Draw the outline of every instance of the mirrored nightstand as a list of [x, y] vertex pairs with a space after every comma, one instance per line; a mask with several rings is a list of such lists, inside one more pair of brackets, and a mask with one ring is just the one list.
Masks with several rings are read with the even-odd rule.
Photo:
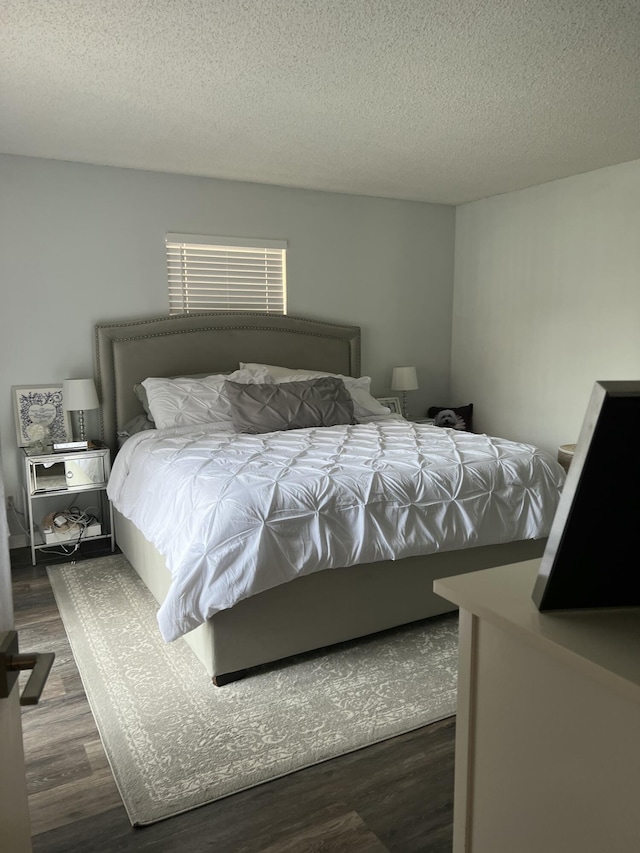
[[39, 550], [73, 554], [82, 542], [100, 539], [110, 540], [112, 552], [115, 546], [112, 506], [106, 493], [110, 472], [110, 453], [108, 449], [93, 449], [77, 451], [42, 453], [23, 448], [28, 518], [28, 530], [33, 566]]

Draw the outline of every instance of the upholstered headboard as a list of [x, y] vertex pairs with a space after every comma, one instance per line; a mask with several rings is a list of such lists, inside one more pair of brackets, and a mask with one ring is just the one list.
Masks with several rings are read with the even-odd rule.
[[117, 450], [117, 431], [143, 408], [133, 392], [133, 385], [151, 376], [172, 376], [233, 371], [241, 361], [265, 363], [360, 376], [360, 327], [331, 323], [289, 316], [258, 313], [233, 312], [227, 313], [203, 313], [100, 323], [95, 326], [96, 383], [100, 400], [101, 436], [114, 454]]

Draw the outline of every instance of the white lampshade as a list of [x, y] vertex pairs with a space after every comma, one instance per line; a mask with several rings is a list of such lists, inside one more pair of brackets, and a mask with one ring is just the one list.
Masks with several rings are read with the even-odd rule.
[[417, 374], [415, 366], [402, 366], [393, 369], [392, 381], [391, 386], [392, 390], [406, 391], [415, 390], [419, 387], [417, 379]]
[[69, 411], [81, 411], [99, 408], [99, 403], [95, 386], [94, 380], [90, 378], [84, 378], [82, 379], [65, 379], [63, 382], [63, 408]]

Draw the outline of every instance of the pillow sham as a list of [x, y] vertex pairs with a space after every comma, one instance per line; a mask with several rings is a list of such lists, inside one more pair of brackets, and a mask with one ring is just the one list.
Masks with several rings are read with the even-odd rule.
[[314, 378], [329, 377], [341, 379], [352, 398], [354, 405], [354, 415], [358, 420], [373, 414], [381, 415], [390, 413], [390, 409], [380, 404], [370, 393], [371, 378], [366, 376], [357, 378], [340, 374], [302, 369], [293, 369], [280, 366], [255, 363], [246, 363], [240, 362], [240, 368], [261, 373], [265, 371], [272, 380], [277, 383], [283, 382], [298, 381]]
[[201, 378], [190, 377], [164, 378], [149, 377], [141, 383], [146, 392], [150, 414], [157, 428], [161, 429], [206, 423], [226, 423], [232, 429], [231, 407], [225, 388], [225, 380], [230, 379], [240, 382], [251, 382], [256, 380], [256, 375], [239, 370], [229, 374], [215, 374]]
[[353, 401], [342, 380], [334, 377], [321, 377], [313, 379], [289, 382], [280, 384], [272, 382], [248, 384], [227, 380], [225, 385], [230, 404], [234, 429], [238, 432], [255, 434], [312, 427], [324, 427], [345, 424], [355, 424]]
[[[147, 392], [142, 383], [136, 383], [133, 387], [133, 391], [135, 395], [141, 403], [149, 421], [153, 424], [153, 419], [149, 407]], [[215, 374], [206, 373], [183, 375], [167, 377], [171, 379], [183, 378], [188, 379], [200, 379]]]

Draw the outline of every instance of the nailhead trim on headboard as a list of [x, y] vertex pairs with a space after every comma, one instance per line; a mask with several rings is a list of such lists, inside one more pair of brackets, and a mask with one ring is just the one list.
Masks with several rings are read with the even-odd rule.
[[[279, 362], [274, 358], [274, 343], [268, 346], [268, 357], [262, 357], [255, 339], [247, 338], [247, 353], [237, 360], [281, 363], [291, 367], [311, 367], [360, 376], [361, 333], [359, 327], [285, 315], [239, 312], [204, 312], [198, 314], [155, 317], [100, 323], [95, 325], [95, 353], [96, 383], [101, 401], [100, 416], [101, 436], [111, 448], [114, 454], [117, 450], [117, 431], [132, 414], [120, 410], [118, 403], [122, 390], [122, 383], [129, 385], [129, 380], [119, 378], [115, 355], [119, 343], [137, 343], [164, 339], [174, 341], [181, 335], [197, 333], [211, 333], [215, 341], [216, 333], [229, 334], [229, 344], [237, 355], [242, 349], [242, 342], [238, 336], [242, 331], [283, 333], [283, 360]], [[321, 351], [315, 356], [320, 361], [314, 361], [314, 349], [311, 341], [292, 348], [290, 335], [327, 342], [335, 341], [339, 345], [330, 350], [331, 366], [319, 362], [330, 357]], [[237, 367], [237, 363], [224, 366], [209, 363], [199, 370], [196, 363], [191, 372], [213, 371]], [[172, 372], [167, 367], [166, 351], [162, 351], [163, 372], [154, 375], [178, 375], [182, 367]], [[185, 361], [192, 357], [197, 361], [198, 354], [180, 353], [177, 346], [174, 351]], [[136, 402], [131, 389], [131, 405], [135, 410]], [[153, 375], [152, 371], [134, 380], [139, 381], [149, 375]], [[130, 371], [135, 374], [135, 364]], [[293, 357], [298, 363], [290, 363]]]

